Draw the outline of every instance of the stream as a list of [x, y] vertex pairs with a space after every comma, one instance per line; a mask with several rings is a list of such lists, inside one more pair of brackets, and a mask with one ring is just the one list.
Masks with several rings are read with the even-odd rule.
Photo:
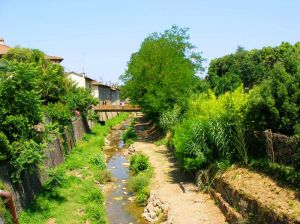
[[133, 194], [127, 190], [127, 186], [128, 180], [130, 176], [129, 167], [129, 158], [125, 154], [124, 144], [121, 138], [122, 135], [130, 123], [130, 119], [122, 123], [112, 129], [107, 137], [107, 142], [104, 148], [104, 153], [106, 157], [106, 162], [109, 169], [112, 175], [113, 182], [110, 184], [109, 189], [106, 193], [106, 208], [108, 220], [109, 224], [120, 224], [139, 223], [143, 224], [146, 223], [141, 216], [143, 211], [143, 207], [137, 207], [134, 202], [132, 198]]

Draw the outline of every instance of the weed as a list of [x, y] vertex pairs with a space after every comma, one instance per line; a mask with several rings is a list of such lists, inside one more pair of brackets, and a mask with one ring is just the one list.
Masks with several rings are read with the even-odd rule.
[[134, 176], [133, 176], [129, 179], [128, 186], [129, 189], [134, 192], [138, 192], [142, 190], [144, 188], [148, 186], [150, 182], [150, 176], [149, 174], [145, 172], [142, 172], [138, 174]]
[[142, 154], [136, 154], [132, 156], [130, 160], [130, 169], [134, 174], [138, 174], [139, 172], [147, 170], [150, 166], [149, 162], [149, 158], [146, 156]]
[[143, 188], [139, 191], [137, 192], [136, 197], [136, 202], [137, 206], [146, 206], [148, 198], [149, 198], [150, 194], [150, 192], [148, 188], [146, 187], [144, 188]]
[[102, 170], [96, 173], [95, 175], [95, 179], [101, 183], [102, 184], [109, 182], [112, 180], [112, 175], [110, 171], [106, 169]]
[[102, 154], [98, 155], [96, 155], [89, 160], [89, 163], [97, 167], [102, 170], [106, 169], [106, 165]]

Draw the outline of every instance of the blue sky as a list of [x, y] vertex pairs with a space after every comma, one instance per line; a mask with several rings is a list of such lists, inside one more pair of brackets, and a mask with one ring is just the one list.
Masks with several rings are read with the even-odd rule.
[[197, 50], [203, 52], [203, 56], [209, 60], [233, 52], [240, 45], [248, 49], [279, 45], [283, 41], [294, 43], [300, 40], [300, 31], [299, 27], [300, 19], [300, 0], [294, 0], [184, 0], [105, 0], [10, 0], [0, 0], [0, 37], [4, 37], [6, 45], [13, 46], [19, 45], [23, 47], [38, 48], [50, 55], [60, 56], [64, 58], [63, 65], [69, 70], [80, 72], [84, 71], [91, 77], [98, 80], [115, 82], [124, 71], [131, 54], [139, 49], [140, 44], [147, 35], [153, 32], [161, 32], [175, 24], [181, 27], [190, 27], [191, 42], [198, 47]]

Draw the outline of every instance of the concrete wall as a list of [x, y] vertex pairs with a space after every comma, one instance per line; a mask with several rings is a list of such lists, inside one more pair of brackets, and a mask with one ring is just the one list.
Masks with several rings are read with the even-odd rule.
[[[13, 195], [15, 205], [19, 213], [23, 208], [27, 207], [38, 192], [41, 188], [46, 179], [43, 169], [36, 169], [33, 173], [29, 173], [25, 172], [22, 176], [21, 180], [19, 184], [13, 184], [10, 179], [11, 171], [7, 164], [2, 164], [0, 167], [0, 181], [3, 182]], [[65, 128], [63, 136], [54, 136], [53, 135], [54, 139], [48, 146], [44, 151], [45, 158], [44, 163], [44, 168], [52, 168], [65, 161], [65, 151], [70, 152], [75, 145], [75, 143], [81, 139], [87, 132], [88, 128], [82, 117], [77, 117], [72, 121], [72, 125]]]
[[100, 121], [102, 122], [110, 119], [117, 116], [119, 113], [117, 112], [98, 112], [99, 121]]

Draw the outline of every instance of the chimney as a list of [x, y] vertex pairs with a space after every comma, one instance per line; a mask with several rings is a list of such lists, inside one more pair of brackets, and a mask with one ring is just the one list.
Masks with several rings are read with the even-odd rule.
[[0, 37], [0, 45], [4, 45], [4, 39]]

